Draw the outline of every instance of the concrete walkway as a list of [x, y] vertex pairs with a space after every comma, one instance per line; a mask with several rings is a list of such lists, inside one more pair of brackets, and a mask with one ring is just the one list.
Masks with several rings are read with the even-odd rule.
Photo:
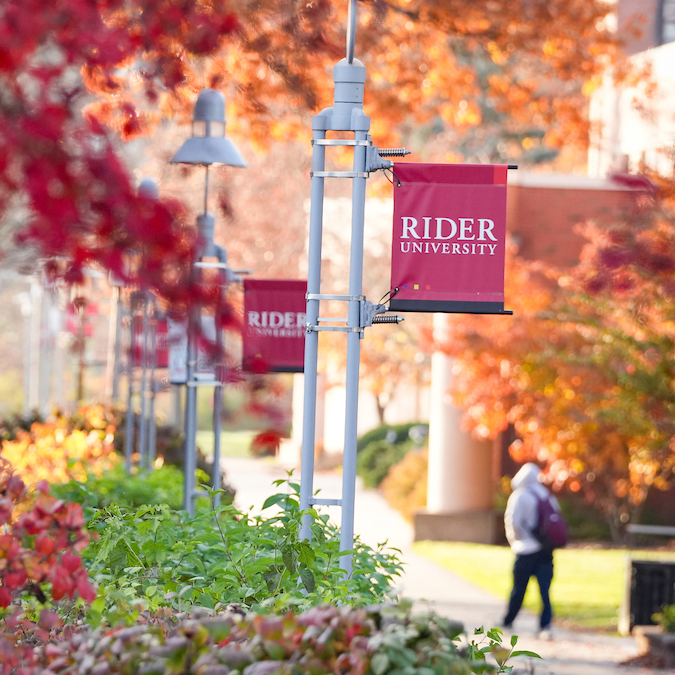
[[[398, 587], [399, 593], [421, 605], [430, 606], [440, 614], [462, 622], [469, 633], [479, 626], [490, 628], [498, 624], [504, 612], [505, 601], [482, 590], [413, 552], [412, 547], [413, 534], [411, 525], [389, 506], [376, 490], [363, 489], [359, 482], [356, 493], [355, 534], [371, 546], [387, 541], [388, 545], [401, 550], [405, 570]], [[517, 648], [533, 651], [541, 655], [543, 660], [514, 659], [514, 673], [544, 675], [630, 675], [673, 672], [669, 670], [655, 670], [621, 663], [637, 655], [635, 640], [631, 637], [622, 638], [583, 631], [572, 631], [554, 627], [552, 640], [544, 641], [537, 638], [537, 617], [523, 610], [514, 624], [514, 632], [519, 638]], [[287, 476], [286, 470], [272, 461], [243, 458], [224, 458], [221, 463], [227, 474], [227, 481], [237, 489], [236, 504], [241, 510], [259, 510], [265, 499], [275, 492], [273, 481]], [[325, 498], [340, 498], [342, 477], [336, 472], [316, 473], [314, 487]], [[340, 523], [340, 508], [330, 507], [328, 511], [335, 522]]]

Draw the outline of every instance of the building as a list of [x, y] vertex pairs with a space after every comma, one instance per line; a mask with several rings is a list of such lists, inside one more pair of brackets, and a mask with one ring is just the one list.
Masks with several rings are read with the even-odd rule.
[[[501, 519], [493, 510], [495, 486], [508, 469], [508, 439], [480, 440], [461, 430], [461, 411], [454, 407], [446, 392], [451, 382], [452, 358], [437, 351], [432, 357], [428, 487], [427, 509], [414, 515], [415, 539], [467, 541], [479, 543], [496, 543], [504, 537]], [[507, 193], [507, 232], [517, 244], [519, 255], [530, 260], [540, 260], [564, 268], [576, 264], [585, 241], [575, 230], [575, 224], [591, 219], [608, 223], [634, 199], [636, 189], [625, 186], [625, 181], [572, 175], [510, 172]], [[434, 334], [441, 340], [449, 315], [438, 314], [434, 316]]]
[[641, 76], [639, 85], [615, 84], [614, 72], [609, 71], [592, 97], [590, 113], [595, 132], [591, 142], [588, 164], [589, 176], [601, 178], [613, 171], [639, 172], [643, 166], [665, 176], [673, 176], [675, 136], [675, 72], [672, 67], [675, 57], [675, 0], [620, 0], [618, 4], [618, 23], [620, 35], [624, 41], [629, 63]]

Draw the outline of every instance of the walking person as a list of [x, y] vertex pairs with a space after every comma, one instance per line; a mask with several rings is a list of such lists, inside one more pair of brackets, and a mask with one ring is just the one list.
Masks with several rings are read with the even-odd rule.
[[557, 501], [540, 481], [542, 470], [534, 463], [524, 464], [511, 481], [512, 493], [508, 500], [505, 515], [505, 529], [508, 542], [516, 557], [513, 569], [513, 585], [506, 614], [502, 624], [504, 628], [509, 629], [520, 611], [530, 578], [535, 577], [538, 583], [542, 602], [542, 609], [540, 617], [540, 639], [551, 639], [550, 626], [552, 618], [552, 611], [549, 594], [551, 584], [553, 577], [553, 545], [543, 545], [541, 535], [538, 529], [541, 525], [541, 513], [540, 502], [548, 501], [548, 510], [559, 515], [560, 509]]

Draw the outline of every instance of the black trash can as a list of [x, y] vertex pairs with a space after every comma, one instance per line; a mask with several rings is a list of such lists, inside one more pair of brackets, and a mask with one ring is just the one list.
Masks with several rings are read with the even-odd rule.
[[660, 611], [664, 605], [675, 604], [675, 562], [664, 562], [631, 560], [630, 598], [630, 629], [637, 625], [655, 625], [651, 615]]

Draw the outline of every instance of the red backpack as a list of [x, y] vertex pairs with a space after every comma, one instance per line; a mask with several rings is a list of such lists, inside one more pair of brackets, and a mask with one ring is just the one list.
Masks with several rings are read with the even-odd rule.
[[537, 524], [533, 532], [534, 537], [541, 543], [544, 549], [551, 550], [564, 547], [568, 541], [568, 527], [561, 513], [556, 510], [552, 502], [548, 497], [542, 498], [535, 494], [537, 500], [538, 516]]

